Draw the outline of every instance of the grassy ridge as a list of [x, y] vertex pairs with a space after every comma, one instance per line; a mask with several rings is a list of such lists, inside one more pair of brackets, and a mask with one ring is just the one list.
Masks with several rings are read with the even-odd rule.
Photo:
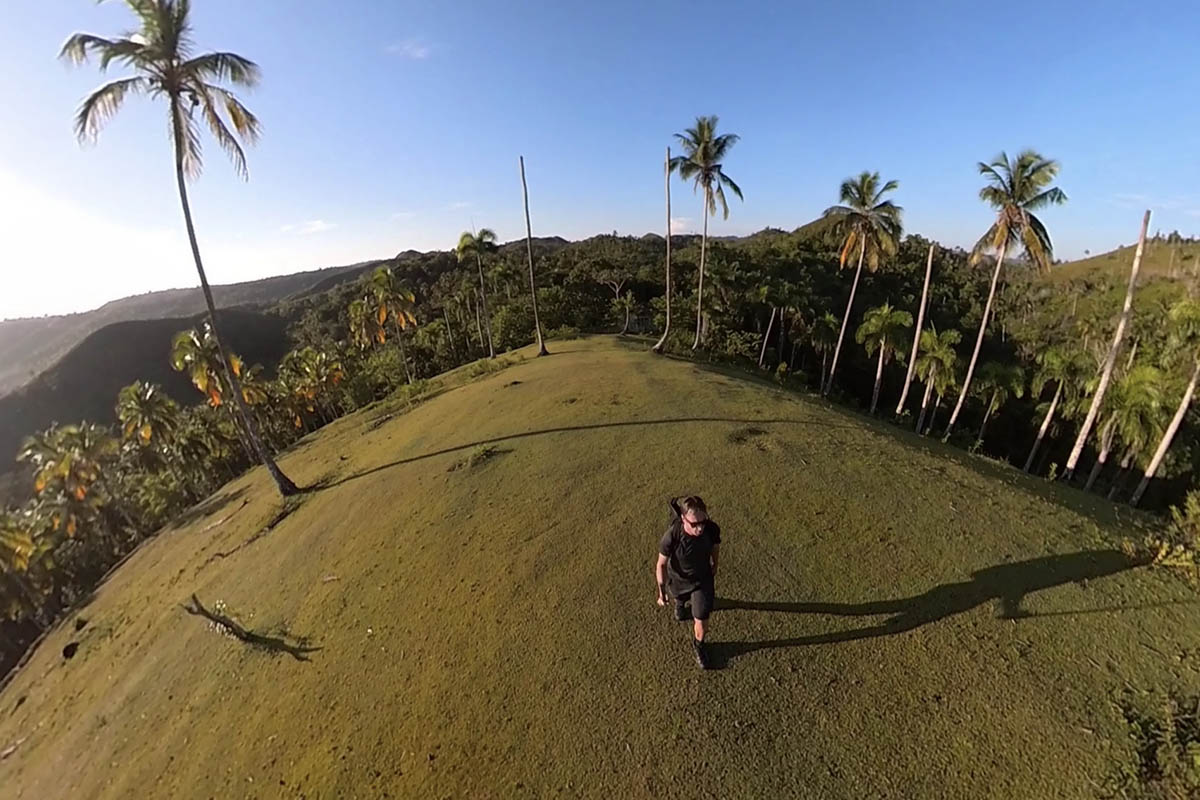
[[[596, 339], [556, 343], [549, 359], [530, 360], [458, 387], [466, 369], [445, 379], [450, 390], [411, 410], [377, 407], [340, 420], [288, 453], [282, 464], [298, 481], [324, 485], [284, 518], [261, 470], [254, 471], [133, 555], [80, 614], [88, 623], [78, 633], [69, 618], [0, 695], [0, 749], [22, 742], [0, 765], [0, 784], [11, 797], [406, 796], [564, 796], [1089, 797], [1112, 761], [1132, 748], [1113, 700], [1122, 693], [1177, 683], [1200, 687], [1200, 649], [1188, 592], [1165, 575], [1115, 568], [1114, 542], [1143, 519], [1116, 507], [773, 387]], [[689, 659], [685, 631], [653, 604], [651, 564], [670, 493], [703, 493], [726, 534], [711, 641], [720, 670], [700, 674]], [[219, 601], [249, 629], [322, 648], [302, 661], [256, 649], [214, 631], [180, 607], [194, 592], [210, 607]], [[483, 443], [496, 450], [464, 467]], [[69, 661], [61, 651], [72, 640], [80, 647]]]

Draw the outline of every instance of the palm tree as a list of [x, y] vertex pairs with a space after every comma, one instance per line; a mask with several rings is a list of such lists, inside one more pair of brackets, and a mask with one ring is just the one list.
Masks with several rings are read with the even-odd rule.
[[1011, 397], [1021, 398], [1024, 394], [1024, 372], [1019, 365], [1002, 362], [987, 362], [980, 366], [978, 378], [975, 388], [980, 397], [989, 397], [976, 442], [976, 447], [982, 444], [987, 424], [992, 414], [1002, 406]]
[[413, 384], [413, 375], [409, 367], [407, 356], [403, 341], [403, 330], [416, 324], [414, 312], [416, 305], [414, 293], [400, 282], [389, 267], [380, 266], [367, 278], [367, 285], [370, 296], [373, 300], [377, 322], [381, 329], [389, 318], [392, 322], [406, 375], [408, 384]]
[[1061, 347], [1052, 346], [1039, 352], [1035, 358], [1038, 368], [1033, 377], [1031, 389], [1034, 399], [1040, 396], [1048, 384], [1054, 383], [1056, 388], [1043, 419], [1032, 447], [1023, 468], [1023, 472], [1029, 472], [1041, 443], [1050, 427], [1055, 414], [1061, 404], [1072, 406], [1077, 400], [1080, 387], [1087, 372], [1087, 366], [1083, 361], [1083, 354], [1078, 351], [1068, 351]]
[[653, 348], [653, 352], [662, 354], [670, 332], [671, 314], [671, 297], [672, 293], [671, 278], [671, 211], [670, 188], [671, 160], [670, 147], [667, 146], [664, 168], [666, 204], [666, 227], [665, 231], [666, 251], [666, 284], [665, 288], [666, 318], [663, 334]]
[[932, 261], [935, 245], [931, 243], [929, 247], [922, 295], [913, 341], [912, 351], [910, 356], [905, 380], [895, 413], [898, 417], [902, 412], [911, 383], [919, 348], [919, 344], [921, 337], [931, 275]]
[[55, 530], [64, 530], [69, 537], [75, 536], [81, 523], [93, 519], [108, 498], [103, 482], [104, 466], [118, 451], [117, 443], [102, 426], [84, 422], [78, 425], [55, 425], [44, 432], [25, 438], [17, 457], [19, 461], [29, 462], [34, 469], [34, 492], [53, 509], [52, 526]]
[[728, 188], [740, 199], [744, 199], [740, 188], [723, 170], [723, 162], [729, 151], [740, 138], [737, 134], [716, 134], [718, 116], [697, 117], [693, 127], [675, 135], [685, 153], [669, 160], [669, 170], [678, 172], [682, 181], [692, 180], [696, 189], [703, 189], [703, 224], [697, 296], [697, 321], [696, 334], [692, 349], [696, 350], [700, 344], [703, 314], [703, 292], [709, 215], [716, 213], [718, 201], [722, 209], [724, 219], [728, 219], [728, 207], [723, 189]]
[[886, 362], [890, 360], [903, 333], [913, 325], [911, 312], [895, 309], [886, 303], [881, 306], [869, 309], [864, 316], [864, 320], [856, 332], [856, 341], [860, 344], [864, 344], [868, 357], [878, 348], [877, 369], [869, 414], [873, 415], [876, 409], [881, 386], [883, 368]]
[[921, 408], [915, 429], [918, 434], [922, 432], [931, 394], [936, 387], [940, 387], [938, 391], [939, 397], [945, 389], [947, 376], [953, 376], [957, 360], [955, 348], [961, 341], [961, 334], [956, 330], [951, 329], [939, 333], [935, 326], [931, 324], [929, 330], [922, 332], [920, 346], [915, 371], [925, 385]]
[[545, 345], [538, 312], [537, 293], [532, 246], [532, 237], [528, 195], [523, 156], [519, 156], [519, 164], [523, 193], [524, 213], [527, 231], [527, 250], [532, 310], [535, 327], [537, 350], [536, 356], [545, 356], [549, 354]]
[[260, 75], [257, 64], [232, 52], [212, 52], [194, 56], [189, 18], [190, 0], [125, 0], [139, 23], [136, 33], [113, 39], [78, 32], [70, 37], [62, 47], [59, 57], [79, 65], [96, 56], [103, 72], [113, 61], [130, 67], [137, 74], [102, 85], [83, 101], [76, 116], [75, 131], [81, 142], [94, 140], [105, 123], [117, 112], [128, 95], [141, 94], [166, 101], [174, 154], [176, 181], [193, 258], [200, 279], [213, 335], [229, 384], [234, 387], [235, 406], [255, 452], [274, 480], [282, 496], [294, 495], [300, 490], [280, 469], [259, 436], [237, 389], [238, 377], [217, 333], [216, 307], [202, 262], [187, 195], [186, 177], [198, 177], [202, 167], [200, 127], [193, 113], [197, 110], [219, 145], [226, 151], [240, 177], [247, 177], [246, 162], [241, 142], [253, 143], [259, 135], [259, 121], [230, 90], [215, 83], [222, 80], [244, 88], [256, 85]]
[[1171, 327], [1170, 342], [1172, 359], [1191, 363], [1191, 374], [1176, 410], [1157, 447], [1155, 452], [1130, 500], [1132, 505], [1137, 505], [1149, 484], [1156, 474], [1184, 418], [1193, 398], [1200, 375], [1200, 301], [1188, 298], [1178, 302], [1170, 308], [1168, 319]]
[[178, 424], [179, 412], [177, 404], [157, 385], [136, 381], [118, 391], [116, 414], [122, 426], [122, 436], [126, 441], [136, 439], [140, 446], [149, 445], [154, 438], [169, 445]]
[[[219, 347], [208, 320], [202, 325], [203, 333], [194, 329], [179, 332], [173, 339], [170, 354], [170, 364], [175, 371], [186, 372], [196, 389], [206, 396], [209, 405], [215, 408], [221, 406], [228, 392], [224, 379], [228, 373], [239, 377], [243, 368], [243, 361], [235, 354], [225, 354]], [[228, 372], [223, 368], [224, 364], [230, 366]], [[240, 396], [240, 392], [235, 392], [235, 397]]]
[[815, 351], [821, 355], [821, 375], [820, 386], [823, 390], [826, 379], [826, 367], [828, 355], [833, 348], [837, 339], [839, 322], [832, 313], [828, 312], [814, 321], [810, 334], [812, 345]]
[[351, 339], [362, 351], [374, 344], [382, 344], [386, 338], [384, 326], [379, 323], [377, 311], [372, 308], [369, 299], [364, 297], [353, 300], [348, 307], [348, 316]]
[[486, 324], [489, 358], [495, 357], [490, 320], [487, 304], [487, 299], [482, 260], [483, 256], [494, 253], [498, 249], [496, 233], [490, 229], [484, 227], [477, 234], [467, 231], [462, 233], [456, 247], [456, 255], [459, 263], [473, 257], [477, 264], [483, 320]]
[[834, 232], [842, 242], [839, 263], [843, 269], [854, 250], [858, 250], [857, 267], [836, 343], [828, 377], [822, 389], [822, 394], [828, 394], [831, 389], [862, 268], [865, 262], [872, 273], [878, 269], [881, 255], [895, 255], [902, 230], [901, 217], [902, 209], [882, 196], [898, 188], [898, 182], [892, 179], [880, 186], [880, 174], [864, 171], [858, 177], [843, 181], [838, 192], [842, 205], [830, 207], [822, 215], [835, 222]]
[[979, 192], [980, 198], [997, 210], [997, 219], [972, 249], [969, 264], [978, 264], [987, 251], [997, 251], [992, 277], [973, 353], [954, 409], [944, 435], [949, 438], [968, 394], [984, 336], [991, 314], [997, 284], [1008, 248], [1014, 245], [1022, 246], [1030, 260], [1041, 270], [1048, 270], [1053, 258], [1051, 239], [1043, 223], [1033, 212], [1046, 207], [1066, 203], [1067, 197], [1062, 190], [1050, 185], [1058, 173], [1059, 165], [1032, 150], [1024, 150], [1012, 161], [1002, 151], [990, 164], [978, 163], [978, 171], [989, 181]]
[[636, 306], [636, 302], [632, 292], [627, 290], [626, 293], [615, 301], [615, 306], [619, 312], [623, 312], [624, 318], [624, 323], [619, 335], [624, 335], [628, 332], [631, 313]]
[[1114, 442], [1119, 439], [1126, 449], [1119, 468], [1123, 471], [1142, 449], [1161, 432], [1164, 375], [1160, 369], [1151, 365], [1137, 365], [1113, 383], [1111, 394], [1107, 397], [1102, 412], [1101, 449], [1084, 488], [1090, 490], [1104, 467]]
[[1145, 240], [1151, 213], [1146, 209], [1144, 216], [1135, 253], [1121, 315], [1115, 330], [1112, 342], [1102, 366], [1100, 378], [1089, 409], [1080, 429], [1064, 470], [1064, 478], [1069, 480], [1073, 475], [1084, 446], [1099, 413], [1114, 369], [1124, 333], [1132, 314], [1132, 302], [1145, 244]]

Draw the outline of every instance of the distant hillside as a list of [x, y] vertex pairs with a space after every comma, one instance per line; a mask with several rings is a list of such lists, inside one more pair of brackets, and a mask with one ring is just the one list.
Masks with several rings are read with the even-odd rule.
[[[154, 292], [110, 302], [93, 311], [69, 315], [0, 321], [0, 396], [9, 393], [27, 384], [40, 372], [48, 367], [92, 333], [117, 322], [185, 317], [202, 312], [205, 308], [202, 293], [198, 287]], [[355, 278], [361, 271], [379, 262], [363, 262], [253, 281], [213, 287], [215, 299], [219, 307], [262, 306], [273, 304], [291, 296], [331, 287], [342, 281]]]
[[[1183, 241], [1175, 245], [1162, 239], [1153, 239], [1147, 242], [1139, 274], [1145, 279], [1160, 277], [1180, 279], [1200, 277], [1200, 242]], [[1117, 283], [1127, 282], [1136, 247], [1134, 243], [1109, 252], [1054, 266], [1049, 275], [1050, 280], [1064, 282], [1089, 276], [1104, 276]]]
[[[0, 398], [0, 474], [10, 467], [23, 437], [54, 422], [69, 423], [84, 419], [104, 423], [115, 422], [114, 407], [117, 391], [137, 379], [160, 383], [173, 398], [192, 405], [200, 398], [186, 376], [171, 369], [168, 360], [170, 341], [176, 332], [195, 326], [203, 315], [189, 317], [121, 322], [107, 326], [87, 337], [48, 370], [35, 378], [29, 385]], [[249, 364], [263, 363], [270, 371], [288, 348], [285, 318], [232, 308], [220, 313], [221, 334]]]

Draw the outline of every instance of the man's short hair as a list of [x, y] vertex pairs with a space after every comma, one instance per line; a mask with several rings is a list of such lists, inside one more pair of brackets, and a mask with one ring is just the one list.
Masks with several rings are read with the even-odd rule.
[[681, 516], [685, 515], [690, 512], [702, 514], [707, 518], [707, 509], [704, 500], [698, 496], [690, 496], [683, 498], [680, 502]]

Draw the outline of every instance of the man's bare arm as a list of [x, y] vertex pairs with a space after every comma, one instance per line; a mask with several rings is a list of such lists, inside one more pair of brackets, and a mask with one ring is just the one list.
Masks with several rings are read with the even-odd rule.
[[657, 601], [659, 605], [665, 605], [666, 601], [666, 572], [668, 560], [666, 556], [659, 554], [655, 566], [656, 590]]
[[719, 545], [714, 545], [712, 549], [710, 557], [711, 565], [711, 570], [714, 578], [717, 572], [719, 556]]

